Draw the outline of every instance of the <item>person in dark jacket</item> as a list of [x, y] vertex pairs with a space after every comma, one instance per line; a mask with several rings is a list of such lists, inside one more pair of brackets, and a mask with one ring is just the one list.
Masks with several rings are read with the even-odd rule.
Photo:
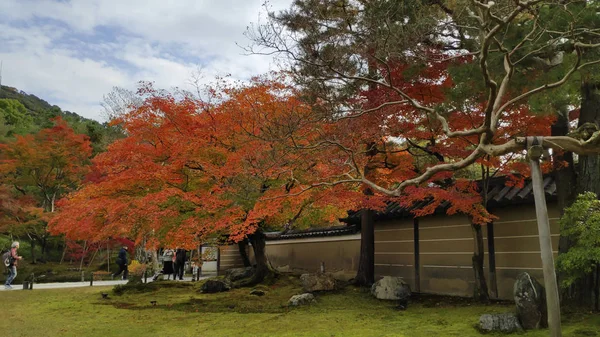
[[177, 248], [175, 253], [174, 270], [174, 279], [179, 278], [179, 280], [183, 280], [185, 261], [186, 263], [186, 250], [184, 249]]
[[127, 256], [128, 248], [127, 246], [123, 246], [119, 252], [118, 255], [117, 262], [116, 260], [118, 267], [119, 265], [119, 270], [114, 275], [113, 273], [113, 278], [119, 276], [122, 272], [123, 274], [122, 279], [125, 280], [128, 278], [128, 261]]

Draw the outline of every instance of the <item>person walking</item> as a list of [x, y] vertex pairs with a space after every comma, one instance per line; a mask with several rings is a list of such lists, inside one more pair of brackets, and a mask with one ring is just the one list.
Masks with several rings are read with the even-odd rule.
[[17, 261], [22, 260], [22, 256], [18, 256], [17, 251], [19, 247], [19, 242], [14, 242], [12, 243], [10, 252], [8, 269], [9, 273], [5, 283], [5, 289], [12, 289], [12, 288], [11, 284], [16, 277], [17, 275]]
[[179, 279], [179, 280], [183, 280], [184, 271], [186, 259], [186, 249], [176, 248], [175, 254], [174, 269], [174, 279], [180, 278]]
[[114, 274], [113, 273], [113, 278], [119, 276], [123, 272], [122, 279], [125, 280], [128, 278], [128, 260], [127, 256], [128, 248], [127, 246], [123, 246], [119, 252], [118, 257], [116, 261], [118, 266], [119, 266], [119, 270]]
[[173, 249], [168, 248], [164, 250], [163, 255], [163, 269], [161, 274], [166, 275], [167, 275], [167, 280], [171, 279], [170, 278], [170, 275], [174, 273], [174, 265], [175, 253]]

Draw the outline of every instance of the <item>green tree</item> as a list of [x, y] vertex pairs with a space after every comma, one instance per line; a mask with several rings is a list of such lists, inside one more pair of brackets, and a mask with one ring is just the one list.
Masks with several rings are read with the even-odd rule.
[[600, 201], [595, 193], [591, 192], [587, 192], [579, 195], [574, 203], [566, 209], [560, 221], [561, 227], [561, 235], [568, 237], [571, 240], [572, 244], [568, 251], [558, 256], [557, 263], [557, 267], [564, 275], [561, 281], [562, 288], [568, 288], [573, 284], [584, 278], [590, 278], [589, 284], [594, 285], [593, 298], [596, 310], [599, 309], [600, 249]]
[[1, 136], [11, 136], [14, 134], [25, 134], [31, 129], [33, 120], [30, 115], [29, 115], [25, 106], [15, 99], [0, 99], [0, 118], [5, 126], [7, 126], [6, 133], [0, 135]]

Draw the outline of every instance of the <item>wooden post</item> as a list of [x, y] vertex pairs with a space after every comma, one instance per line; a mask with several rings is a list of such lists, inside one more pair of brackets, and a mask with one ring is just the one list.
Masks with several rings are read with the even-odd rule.
[[93, 286], [94, 273], [92, 271], [90, 279], [90, 286]]
[[497, 278], [496, 274], [495, 255], [494, 229], [494, 222], [487, 223], [488, 254], [489, 276], [490, 284], [490, 289], [493, 297], [498, 298]]
[[413, 221], [414, 243], [414, 257], [415, 279], [415, 292], [420, 293], [420, 258], [419, 235], [419, 223], [418, 218], [414, 218]]
[[550, 228], [544, 189], [542, 174], [539, 161], [543, 152], [542, 143], [544, 138], [538, 137], [527, 137], [527, 151], [530, 163], [537, 220], [539, 236], [540, 248], [543, 269], [545, 290], [547, 302], [548, 322], [551, 337], [562, 337], [561, 327], [559, 295], [555, 270], [554, 263]]
[[219, 275], [220, 271], [220, 261], [221, 257], [220, 250], [220, 246], [217, 246], [217, 275]]

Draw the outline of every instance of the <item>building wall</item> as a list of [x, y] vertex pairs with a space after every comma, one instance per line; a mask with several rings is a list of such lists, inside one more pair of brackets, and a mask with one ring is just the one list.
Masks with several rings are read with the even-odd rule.
[[375, 276], [378, 278], [388, 275], [401, 277], [410, 284], [411, 289], [415, 291], [415, 279], [414, 264], [415, 260], [414, 251], [414, 242], [413, 219], [402, 219], [393, 221], [377, 222], [375, 225]]
[[[519, 273], [526, 271], [543, 284], [543, 275], [536, 218], [534, 205], [529, 205], [500, 210], [495, 214], [500, 218], [495, 223], [494, 230], [496, 253], [496, 267], [499, 298], [512, 299], [514, 281]], [[548, 207], [554, 256], [555, 260], [558, 253], [560, 211], [555, 203], [549, 203]]]
[[314, 272], [319, 271], [323, 262], [326, 271], [331, 272], [344, 279], [349, 279], [355, 276], [358, 265], [360, 253], [360, 234], [315, 238], [308, 238], [287, 240], [267, 241], [266, 250], [267, 257], [274, 268], [296, 272]]
[[237, 245], [230, 245], [226, 246], [219, 246], [219, 253], [220, 254], [219, 261], [219, 270], [225, 270], [233, 268], [238, 268], [243, 267], [243, 262], [239, 252], [239, 249]]
[[[469, 218], [463, 215], [446, 216], [440, 215], [419, 218], [420, 258], [421, 292], [452, 295], [469, 296], [473, 295], [474, 281], [472, 266], [472, 257], [474, 249], [474, 241]], [[486, 228], [483, 228], [483, 236], [487, 235]]]
[[[414, 226], [413, 219], [405, 219], [377, 222], [375, 226], [375, 273], [377, 278], [387, 275], [403, 277], [410, 285], [411, 289], [426, 293], [462, 296], [473, 296], [474, 278], [471, 260], [474, 248], [474, 241], [469, 218], [463, 215], [435, 215], [418, 219], [419, 232], [420, 282], [416, 282], [415, 261]], [[513, 285], [518, 274], [526, 271], [543, 283], [543, 277], [535, 210], [534, 205], [517, 205], [492, 212], [499, 218], [494, 221], [494, 234], [497, 287], [497, 298], [512, 299]], [[360, 234], [354, 235], [286, 240], [267, 241], [266, 252], [270, 262], [275, 268], [298, 272], [314, 272], [320, 270], [322, 261], [327, 271], [336, 273], [341, 278], [352, 278], [357, 271], [360, 254]], [[549, 203], [548, 208], [552, 234], [553, 247], [556, 259], [559, 231], [558, 219], [560, 213], [555, 203]], [[223, 251], [221, 261], [221, 271], [233, 265], [229, 261], [237, 256], [240, 266], [239, 254], [235, 245]], [[487, 232], [487, 226], [482, 226], [485, 254], [484, 272], [491, 291]]]
[[[469, 218], [463, 215], [435, 215], [418, 219], [419, 227], [420, 275], [420, 292], [461, 296], [472, 296], [474, 288], [474, 276], [471, 259], [474, 251], [474, 241]], [[497, 286], [498, 293], [496, 297], [503, 299], [512, 299], [514, 281], [519, 273], [526, 271], [543, 283], [543, 276], [535, 209], [533, 205], [518, 205], [492, 212], [499, 218], [494, 221], [494, 236]], [[412, 219], [403, 219], [376, 223], [375, 238], [375, 267], [376, 277], [387, 275], [403, 277], [411, 286], [412, 290], [419, 289], [415, 284], [414, 249], [414, 232]], [[552, 234], [553, 248], [556, 257], [558, 248], [559, 228], [558, 220], [560, 215], [555, 203], [549, 203], [548, 208]], [[488, 286], [491, 291], [487, 231], [487, 226], [482, 226], [485, 253], [484, 270]]]

